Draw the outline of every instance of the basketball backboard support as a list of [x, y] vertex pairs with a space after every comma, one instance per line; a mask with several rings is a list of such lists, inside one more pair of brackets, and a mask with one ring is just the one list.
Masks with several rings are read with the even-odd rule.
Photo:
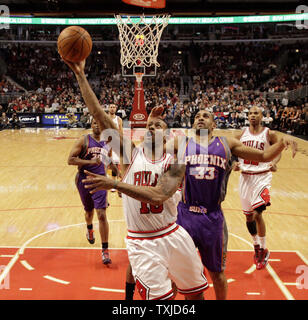
[[135, 77], [136, 73], [143, 73], [143, 77], [152, 77], [156, 76], [157, 72], [157, 68], [156, 65], [153, 65], [148, 67], [146, 66], [134, 66], [131, 68], [126, 67], [128, 66], [122, 66], [122, 76], [125, 77]]

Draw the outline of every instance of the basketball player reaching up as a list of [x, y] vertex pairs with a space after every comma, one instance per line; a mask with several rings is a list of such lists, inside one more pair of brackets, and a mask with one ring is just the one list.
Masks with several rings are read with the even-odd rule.
[[[107, 192], [103, 190], [93, 195], [89, 194], [89, 190], [85, 189], [81, 181], [85, 178], [84, 170], [88, 170], [102, 175], [106, 175], [106, 169], [104, 164], [108, 156], [109, 148], [105, 141], [100, 141], [100, 137], [101, 131], [95, 119], [92, 119], [91, 125], [92, 133], [82, 137], [76, 142], [71, 151], [68, 158], [68, 164], [78, 166], [78, 172], [75, 180], [78, 191], [85, 210], [85, 218], [87, 226], [87, 238], [90, 244], [94, 244], [95, 240], [93, 225], [94, 208], [96, 210], [99, 223], [99, 230], [102, 243], [102, 260], [104, 264], [110, 264], [111, 260], [109, 256], [108, 246], [109, 226], [106, 214], [106, 208], [108, 207]], [[111, 163], [112, 169], [117, 170], [116, 166]]]
[[[162, 108], [154, 108], [147, 122], [148, 132], [141, 147], [136, 147], [132, 141], [126, 138], [119, 132], [111, 118], [104, 112], [99, 103], [86, 78], [84, 71], [85, 61], [74, 63], [65, 61], [75, 74], [83, 97], [90, 112], [102, 128], [115, 129], [117, 133], [111, 138], [120, 143], [121, 170], [127, 170], [122, 182], [107, 178], [107, 181], [111, 181], [110, 188], [120, 189], [116, 187], [122, 184], [132, 187], [131, 194], [123, 195], [123, 206], [128, 229], [127, 244], [128, 255], [135, 281], [140, 294], [143, 299], [170, 299], [174, 296], [171, 278], [176, 282], [179, 292], [185, 294], [186, 299], [203, 299], [203, 291], [208, 288], [207, 280], [203, 272], [203, 267], [192, 240], [186, 231], [175, 223], [177, 214], [177, 196], [170, 196], [164, 201], [155, 202], [150, 204], [142, 198], [136, 200], [132, 196], [136, 194], [135, 188], [150, 191], [156, 185], [159, 178], [167, 171], [177, 182], [173, 184], [173, 195], [181, 182], [182, 176], [176, 167], [169, 167], [172, 158], [170, 154], [165, 154], [162, 147], [161, 158], [154, 148], [155, 136], [168, 127], [160, 117]], [[132, 150], [131, 157], [127, 151]], [[96, 178], [90, 177], [91, 182]], [[102, 178], [101, 174], [96, 177]], [[151, 198], [147, 195], [146, 199]]]
[[[114, 187], [122, 193], [153, 206], [158, 207], [176, 192], [183, 179], [182, 200], [178, 206], [178, 212], [177, 223], [187, 230], [199, 250], [203, 264], [209, 270], [213, 283], [217, 299], [226, 299], [227, 293], [227, 281], [224, 273], [227, 244], [227, 230], [221, 206], [225, 196], [228, 177], [231, 170], [231, 155], [238, 156], [255, 161], [270, 161], [277, 157], [287, 146], [291, 144], [295, 154], [297, 145], [293, 141], [282, 139], [276, 144], [263, 151], [247, 147], [235, 138], [214, 137], [213, 133], [215, 123], [213, 114], [205, 110], [201, 110], [196, 115], [193, 127], [196, 131], [196, 137], [190, 139], [186, 138], [184, 142], [172, 141], [170, 143], [184, 163], [171, 165], [170, 170], [163, 174], [156, 185], [143, 186], [133, 185], [124, 182], [114, 183], [111, 179], [90, 173], [85, 182], [89, 185], [85, 187], [91, 188], [93, 192]], [[208, 132], [207, 139], [199, 139], [202, 128]]]
[[[246, 217], [246, 225], [248, 230], [252, 237], [255, 252], [254, 257], [254, 261], [257, 270], [265, 268], [268, 262], [270, 253], [266, 246], [266, 227], [262, 213], [270, 203], [270, 196], [269, 191], [271, 187], [272, 172], [277, 170], [276, 165], [281, 157], [281, 155], [271, 162], [264, 162], [252, 161], [241, 159], [234, 168], [235, 171], [241, 170], [239, 185], [240, 195], [243, 211]], [[265, 150], [272, 145], [278, 143], [278, 138], [276, 133], [261, 125], [263, 116], [260, 108], [256, 107], [251, 107], [248, 115], [249, 127], [244, 128], [241, 134], [236, 135], [236, 138], [245, 145], [261, 150]]]

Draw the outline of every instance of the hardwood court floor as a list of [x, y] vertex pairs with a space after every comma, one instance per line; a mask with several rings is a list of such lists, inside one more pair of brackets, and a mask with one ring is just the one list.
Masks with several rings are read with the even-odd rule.
[[[109, 193], [109, 201], [111, 205], [108, 211], [110, 230], [110, 247], [113, 248], [114, 263], [111, 269], [103, 268], [100, 261], [98, 228], [95, 222], [97, 242], [92, 247], [85, 238], [85, 223], [81, 203], [74, 182], [76, 167], [67, 165], [67, 158], [73, 144], [80, 135], [91, 132], [86, 130], [46, 129], [21, 129], [0, 131], [1, 177], [0, 188], [0, 278], [5, 273], [11, 284], [2, 282], [0, 289], [0, 299], [90, 299], [123, 299], [124, 279], [124, 272], [127, 262], [124, 239], [126, 235], [126, 229], [123, 217], [122, 201], [116, 193]], [[242, 213], [238, 191], [239, 172], [233, 172], [230, 177], [227, 196], [223, 206], [229, 231], [229, 251], [226, 274], [229, 281], [229, 299], [308, 299], [308, 291], [295, 286], [300, 274], [295, 272], [298, 266], [308, 264], [308, 142], [298, 139], [299, 153], [292, 160], [290, 149], [284, 152], [277, 171], [273, 176], [271, 194], [272, 204], [264, 214], [267, 230], [267, 245], [272, 253], [269, 267], [261, 272], [254, 270], [252, 266], [252, 251], [251, 240], [245, 224], [245, 218]], [[97, 289], [88, 294], [76, 294], [76, 290], [64, 290], [65, 282], [74, 283], [82, 273], [86, 283], [80, 284], [80, 288], [102, 287], [108, 287], [107, 291]], [[24, 274], [31, 274], [32, 281], [36, 271], [41, 269], [40, 280], [32, 282], [31, 291], [28, 283], [24, 283]], [[48, 294], [41, 294], [44, 287], [41, 278], [48, 275], [44, 280], [56, 287]], [[94, 272], [96, 278], [102, 277], [96, 285], [86, 273]], [[234, 131], [216, 130], [219, 135], [234, 134]], [[214, 299], [213, 289], [209, 288], [207, 298]], [[102, 283], [104, 275], [110, 275], [108, 283]], [[72, 273], [73, 279], [65, 280], [65, 275]], [[83, 250], [82, 259], [78, 260], [79, 250]], [[51, 262], [49, 270], [43, 269]], [[58, 263], [62, 271], [58, 273]]]

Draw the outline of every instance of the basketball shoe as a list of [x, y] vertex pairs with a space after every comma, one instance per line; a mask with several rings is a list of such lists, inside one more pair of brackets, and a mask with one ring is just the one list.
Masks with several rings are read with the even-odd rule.
[[86, 234], [88, 242], [91, 244], [94, 244], [95, 243], [94, 230], [92, 229], [87, 229], [87, 234]]
[[261, 248], [259, 251], [259, 258], [256, 267], [257, 271], [258, 270], [264, 269], [267, 266], [270, 254], [270, 252], [266, 249]]
[[254, 245], [255, 254], [254, 255], [254, 261], [255, 265], [257, 265], [259, 258], [260, 245], [258, 244], [259, 245]]
[[106, 264], [111, 264], [112, 262], [109, 256], [109, 250], [107, 249], [103, 249], [102, 252], [102, 258], [103, 264], [108, 265]]

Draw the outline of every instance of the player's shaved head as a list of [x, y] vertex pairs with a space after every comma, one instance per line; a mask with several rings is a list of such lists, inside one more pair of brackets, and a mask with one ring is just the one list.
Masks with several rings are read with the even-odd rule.
[[255, 106], [254, 106], [249, 109], [249, 113], [253, 113], [258, 112], [262, 117], [262, 111], [259, 107]]
[[212, 120], [213, 122], [214, 120], [214, 114], [211, 112], [207, 110], [201, 109], [201, 110], [197, 112], [196, 116], [202, 114], [207, 114]]
[[254, 106], [249, 109], [248, 118], [250, 125], [255, 126], [253, 127], [261, 125], [262, 119], [263, 119], [263, 115], [262, 111], [259, 107], [255, 106]]

